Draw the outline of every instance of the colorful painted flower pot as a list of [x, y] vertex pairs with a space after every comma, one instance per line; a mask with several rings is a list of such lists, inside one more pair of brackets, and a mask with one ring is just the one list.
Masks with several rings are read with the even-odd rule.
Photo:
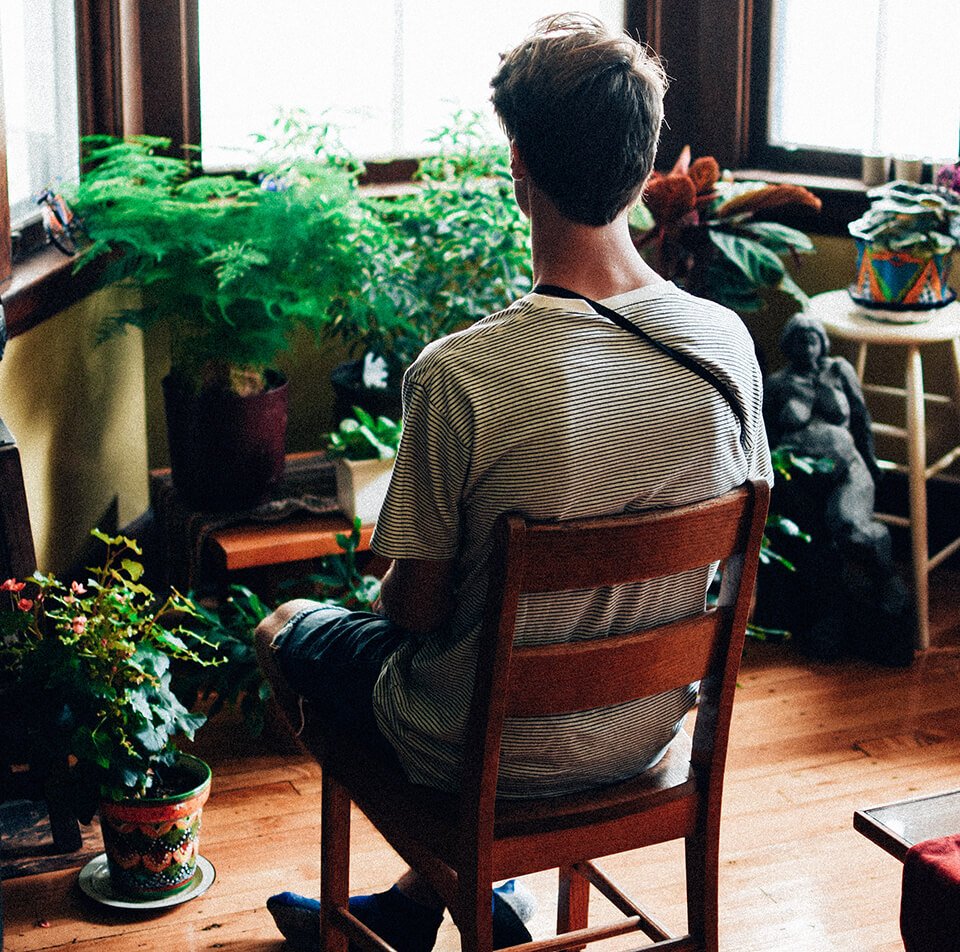
[[919, 255], [877, 247], [859, 237], [856, 241], [857, 251], [857, 279], [849, 291], [856, 302], [868, 308], [920, 311], [942, 307], [954, 299], [955, 295], [948, 285], [951, 253]]
[[210, 793], [211, 771], [208, 765], [198, 758], [183, 754], [177, 761], [176, 772], [184, 778], [184, 791], [160, 797], [100, 803], [100, 818], [112, 889], [133, 900], [157, 900], [182, 892], [190, 886], [196, 874], [202, 808]]

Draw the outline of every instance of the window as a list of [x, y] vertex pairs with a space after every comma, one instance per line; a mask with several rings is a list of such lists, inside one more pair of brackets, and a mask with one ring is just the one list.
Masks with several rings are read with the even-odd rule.
[[755, 57], [751, 127], [751, 161], [761, 165], [859, 175], [859, 155], [886, 155], [924, 159], [933, 165], [956, 158], [960, 144], [960, 62], [955, 53], [955, 0], [798, 0], [757, 0], [754, 22]]
[[[200, 111], [204, 164], [211, 168], [240, 164], [251, 144], [251, 133], [267, 131], [280, 108], [301, 107], [314, 117], [325, 116], [337, 127], [348, 150], [365, 158], [424, 155], [426, 138], [448, 121], [456, 107], [485, 112], [494, 131], [488, 81], [497, 67], [499, 53], [520, 39], [535, 20], [558, 9], [552, 0], [515, 0], [479, 6], [466, 0], [358, 0], [337, 5], [334, 17], [328, 4], [308, 4], [291, 0], [275, 0], [267, 14], [261, 0], [201, 0], [199, 7]], [[577, 6], [619, 26], [623, 21], [623, 3], [616, 0], [580, 0]]]
[[35, 195], [43, 189], [76, 178], [78, 171], [78, 114], [73, 0], [0, 0], [0, 35], [3, 69], [2, 82], [6, 127], [7, 187], [12, 228], [17, 228], [38, 214]]
[[956, 56], [955, 0], [845, 0], [776, 0], [772, 9], [768, 138], [771, 145], [787, 148], [799, 147], [877, 155], [895, 155], [941, 161], [955, 158], [960, 138], [960, 57]]
[[[116, 0], [0, 0], [0, 282], [8, 337], [17, 335], [89, 292], [90, 276], [72, 277], [72, 261], [52, 248], [44, 249], [35, 196], [38, 191], [77, 177], [79, 133], [118, 131], [115, 115], [119, 92], [114, 73], [119, 32], [116, 23]], [[13, 263], [13, 237], [22, 256]]]

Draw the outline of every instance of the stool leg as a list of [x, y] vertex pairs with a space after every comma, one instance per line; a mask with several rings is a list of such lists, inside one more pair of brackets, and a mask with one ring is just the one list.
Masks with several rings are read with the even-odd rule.
[[952, 338], [951, 345], [952, 361], [951, 366], [953, 390], [953, 399], [954, 409], [958, 415], [958, 423], [960, 423], [960, 337]]
[[858, 347], [855, 369], [858, 377], [862, 385], [864, 379], [867, 355], [868, 347], [867, 343], [861, 342]]
[[909, 484], [912, 556], [917, 617], [916, 647], [920, 650], [926, 650], [929, 646], [928, 597], [928, 540], [926, 492], [926, 442], [922, 360], [919, 347], [914, 345], [908, 348], [906, 375]]

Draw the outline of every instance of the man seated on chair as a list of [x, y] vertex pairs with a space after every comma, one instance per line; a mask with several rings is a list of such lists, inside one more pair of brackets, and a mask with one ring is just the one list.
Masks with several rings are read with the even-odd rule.
[[[750, 478], [773, 480], [761, 413], [762, 384], [750, 336], [735, 313], [682, 291], [647, 267], [631, 241], [626, 218], [652, 168], [661, 124], [665, 77], [659, 64], [637, 42], [584, 15], [564, 15], [539, 23], [530, 37], [504, 56], [492, 83], [494, 108], [509, 138], [516, 200], [531, 222], [534, 274], [545, 289], [428, 346], [404, 377], [404, 435], [371, 548], [393, 561], [383, 580], [378, 614], [350, 612], [302, 600], [285, 603], [261, 624], [256, 635], [265, 668], [334, 725], [381, 743], [414, 782], [455, 792], [486, 588], [494, 522], [507, 510], [537, 519], [565, 519], [684, 504], [720, 495]], [[497, 794], [506, 797], [558, 796], [633, 776], [658, 762], [696, 699], [694, 687], [639, 701], [558, 718], [506, 722]], [[702, 610], [709, 570], [637, 586], [543, 596], [528, 601], [516, 626], [518, 643], [544, 643], [614, 634]], [[351, 911], [401, 952], [429, 952], [442, 916], [441, 902], [411, 870], [389, 892], [351, 899]], [[283, 933], [300, 945], [317, 944], [318, 903], [285, 892], [267, 902]], [[728, 393], [593, 309], [585, 300], [556, 296], [556, 286], [601, 302], [719, 378]], [[529, 935], [500, 892], [493, 895], [495, 947], [525, 940]]]

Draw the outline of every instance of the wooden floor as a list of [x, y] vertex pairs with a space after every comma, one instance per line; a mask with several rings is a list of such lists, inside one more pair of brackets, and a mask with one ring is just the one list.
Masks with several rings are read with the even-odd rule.
[[[900, 864], [852, 830], [852, 813], [858, 808], [960, 786], [960, 644], [959, 577], [942, 570], [934, 575], [933, 648], [908, 671], [885, 669], [862, 663], [827, 665], [804, 662], [787, 646], [749, 645], [734, 712], [724, 809], [721, 881], [721, 948], [738, 952], [894, 952], [901, 949], [898, 928]], [[281, 950], [282, 943], [263, 904], [268, 894], [283, 889], [317, 894], [319, 769], [301, 756], [251, 744], [235, 726], [223, 721], [218, 729], [211, 723], [201, 751], [214, 765], [214, 790], [205, 812], [202, 852], [216, 867], [216, 882], [206, 895], [152, 917], [124, 914], [92, 904], [78, 890], [76, 868], [3, 882], [6, 952], [65, 948], [103, 952], [211, 950]], [[682, 925], [682, 878], [678, 843], [606, 862], [628, 891], [646, 900], [671, 925]], [[386, 887], [403, 866], [359, 815], [355, 825], [354, 892]], [[551, 896], [556, 876], [548, 873], [527, 879], [541, 903], [532, 931], [547, 935], [554, 912]], [[443, 952], [458, 948], [455, 931], [445, 922], [438, 947]], [[597, 920], [611, 915], [599, 898], [592, 908]]]

